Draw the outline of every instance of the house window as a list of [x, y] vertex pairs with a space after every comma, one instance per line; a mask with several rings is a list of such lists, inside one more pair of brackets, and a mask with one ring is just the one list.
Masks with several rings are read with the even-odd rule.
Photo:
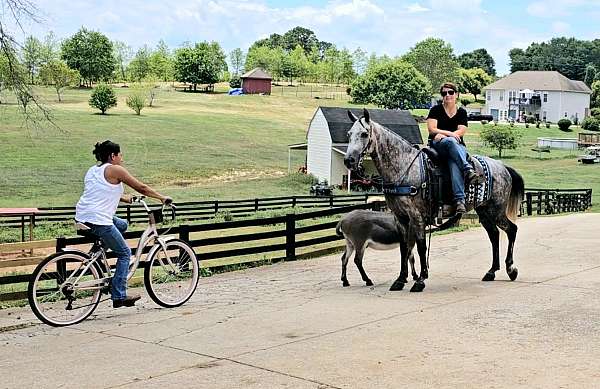
[[543, 102], [547, 102], [548, 100], [548, 95], [549, 94], [545, 93], [543, 95]]
[[501, 92], [499, 96], [499, 101], [503, 101], [504, 93], [505, 92]]
[[517, 92], [513, 90], [512, 90], [510, 91], [509, 92], [509, 101], [514, 101], [516, 98]]
[[546, 121], [547, 119], [547, 111], [543, 111], [543, 121]]
[[490, 101], [491, 101], [491, 91], [488, 91], [486, 95], [487, 96], [487, 100]]

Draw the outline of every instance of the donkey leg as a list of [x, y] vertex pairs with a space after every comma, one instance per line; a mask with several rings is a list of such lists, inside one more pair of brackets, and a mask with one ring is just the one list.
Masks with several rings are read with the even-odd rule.
[[361, 247], [363, 248], [358, 248], [356, 249], [356, 253], [354, 258], [354, 262], [358, 269], [361, 275], [362, 279], [366, 284], [366, 286], [372, 286], [373, 284], [372, 282], [367, 275], [362, 265], [362, 261], [365, 251], [366, 247]]
[[495, 272], [500, 269], [499, 260], [499, 231], [495, 223], [492, 223], [487, 217], [480, 215], [480, 220], [487, 233], [492, 245], [492, 266], [484, 276], [481, 281], [493, 281], [495, 278]]
[[341, 280], [343, 284], [344, 288], [350, 285], [347, 279], [347, 265], [349, 258], [352, 254], [354, 250], [354, 248], [352, 244], [347, 240], [346, 243], [346, 248], [341, 258], [342, 263], [342, 267]]
[[407, 279], [408, 273], [408, 247], [405, 240], [401, 239], [400, 243], [401, 263], [401, 269], [399, 277], [395, 281], [390, 288], [390, 291], [398, 291], [403, 289], [405, 285], [408, 281]]
[[518, 275], [518, 271], [517, 267], [513, 263], [513, 253], [514, 245], [518, 228], [514, 223], [507, 218], [504, 230], [508, 237], [509, 242], [508, 243], [507, 255], [505, 261], [506, 267], [506, 271], [511, 281], [515, 281]]
[[427, 253], [427, 246], [426, 241], [424, 237], [418, 237], [416, 242], [417, 244], [417, 248], [420, 260], [420, 266], [421, 268], [419, 277], [413, 285], [410, 291], [413, 292], [420, 292], [424, 290], [425, 284], [424, 280], [428, 278]]

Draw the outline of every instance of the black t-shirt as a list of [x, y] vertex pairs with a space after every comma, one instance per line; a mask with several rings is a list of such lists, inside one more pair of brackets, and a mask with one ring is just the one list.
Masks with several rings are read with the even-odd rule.
[[[451, 118], [447, 115], [444, 109], [443, 105], [439, 104], [432, 107], [429, 112], [427, 119], [437, 119], [437, 128], [441, 130], [449, 131], [454, 132], [458, 130], [458, 126], [461, 125], [468, 126], [467, 114], [466, 110], [462, 107], [458, 107], [456, 114]], [[430, 134], [428, 139], [432, 140], [436, 135]], [[464, 143], [461, 136], [461, 143], [465, 144]]]

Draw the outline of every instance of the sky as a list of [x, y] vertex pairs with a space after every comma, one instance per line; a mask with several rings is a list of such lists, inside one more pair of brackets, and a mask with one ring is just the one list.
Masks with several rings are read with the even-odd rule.
[[318, 39], [333, 43], [340, 48], [345, 47], [352, 51], [358, 47], [366, 51], [395, 56], [403, 54], [418, 42], [428, 37], [441, 38], [452, 45], [456, 55], [479, 48], [485, 48], [494, 58], [498, 75], [508, 74], [510, 70], [508, 51], [515, 47], [525, 48], [532, 42], [546, 41], [557, 36], [567, 36], [585, 40], [600, 38], [600, 0], [504, 0], [500, 1], [482, 0], [334, 0], [328, 1], [300, 0], [170, 0], [32, 0], [38, 7], [44, 19], [41, 24], [25, 23], [25, 31], [41, 38], [50, 30], [59, 38], [65, 38], [77, 32], [81, 26], [104, 33], [112, 40], [124, 41], [135, 49], [147, 44], [153, 47], [161, 38], [172, 48], [178, 48], [183, 42], [218, 41], [226, 53], [238, 47], [246, 51], [253, 42], [274, 33], [282, 34], [295, 26], [303, 26], [314, 31]]

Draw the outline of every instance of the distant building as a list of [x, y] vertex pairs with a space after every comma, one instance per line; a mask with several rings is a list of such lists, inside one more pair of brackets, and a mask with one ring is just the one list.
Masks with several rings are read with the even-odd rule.
[[548, 121], [556, 123], [561, 118], [580, 121], [589, 114], [591, 90], [583, 81], [571, 80], [556, 71], [517, 71], [485, 87], [485, 113], [492, 115], [495, 120], [503, 121], [509, 118], [518, 120], [527, 115], [531, 115], [542, 121]]
[[[347, 133], [353, 124], [347, 114], [348, 108], [332, 107], [318, 107], [309, 125], [307, 132], [307, 143], [288, 146], [290, 150], [306, 150], [306, 163], [307, 173], [316, 176], [320, 181], [325, 180], [331, 185], [347, 185], [349, 171], [342, 162], [348, 146]], [[378, 123], [383, 125], [413, 144], [422, 144], [423, 142], [418, 124], [409, 111], [403, 110], [369, 109], [371, 119]], [[364, 165], [366, 173], [371, 174], [376, 173], [371, 159], [365, 158]], [[363, 110], [354, 108], [349, 109], [358, 117], [362, 116]]]
[[243, 93], [248, 94], [257, 94], [261, 93], [266, 94], [271, 94], [271, 85], [272, 77], [265, 71], [259, 68], [255, 68], [241, 76]]

